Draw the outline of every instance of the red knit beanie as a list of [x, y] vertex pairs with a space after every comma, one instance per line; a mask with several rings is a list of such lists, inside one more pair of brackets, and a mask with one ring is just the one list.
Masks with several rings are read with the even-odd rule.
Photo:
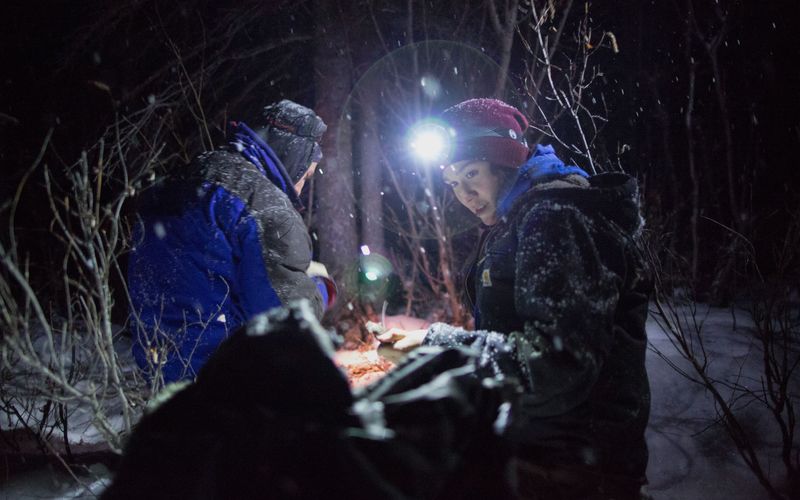
[[528, 120], [519, 110], [497, 99], [477, 98], [462, 102], [444, 111], [442, 118], [455, 131], [455, 146], [449, 159], [451, 163], [468, 159], [486, 160], [493, 164], [513, 168], [519, 168], [531, 154], [523, 135], [528, 127]]

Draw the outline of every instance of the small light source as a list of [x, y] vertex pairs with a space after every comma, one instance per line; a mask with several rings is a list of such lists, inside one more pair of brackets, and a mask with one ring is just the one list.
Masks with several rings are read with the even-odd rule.
[[362, 292], [368, 290], [377, 291], [376, 286], [385, 286], [389, 276], [392, 272], [392, 265], [386, 258], [379, 254], [373, 252], [368, 255], [363, 255], [359, 257], [358, 268], [358, 280], [361, 285], [367, 287], [366, 289], [362, 288]]
[[450, 135], [446, 127], [441, 124], [436, 122], [426, 121], [414, 126], [411, 130], [409, 143], [414, 154], [420, 159], [427, 162], [432, 162], [444, 159], [447, 155], [451, 140]]
[[360, 248], [362, 255], [367, 256], [368, 254], [369, 256], [371, 252], [368, 246], [369, 245], [362, 245]]

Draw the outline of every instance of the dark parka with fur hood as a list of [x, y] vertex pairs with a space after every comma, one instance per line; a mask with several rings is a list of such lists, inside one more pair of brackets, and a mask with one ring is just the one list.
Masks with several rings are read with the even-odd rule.
[[[646, 336], [645, 325], [651, 282], [637, 239], [641, 227], [636, 180], [623, 174], [603, 174], [588, 178], [576, 175], [546, 176], [529, 183], [524, 192], [514, 194], [508, 211], [499, 223], [485, 230], [467, 278], [467, 293], [476, 315], [476, 332], [438, 323], [431, 327], [425, 339], [425, 345], [469, 345], [482, 352], [481, 364], [489, 370], [519, 379], [527, 387], [512, 415], [508, 436], [521, 455], [534, 462], [552, 465], [582, 466], [637, 481], [644, 477], [648, 456], [643, 434], [649, 417], [650, 394], [645, 365]], [[538, 147], [534, 158], [544, 151]]]

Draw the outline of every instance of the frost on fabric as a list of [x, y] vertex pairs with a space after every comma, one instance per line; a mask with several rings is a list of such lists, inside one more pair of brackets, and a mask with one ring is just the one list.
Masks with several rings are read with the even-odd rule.
[[[483, 364], [518, 374], [527, 386], [526, 400], [537, 415], [555, 415], [568, 411], [585, 401], [605, 366], [608, 354], [613, 348], [625, 351], [625, 359], [612, 359], [609, 370], [615, 373], [632, 364], [643, 350], [639, 325], [626, 323], [632, 330], [631, 334], [615, 325], [621, 290], [627, 293], [625, 304], [639, 304], [647, 295], [646, 270], [635, 250], [634, 236], [641, 228], [635, 181], [626, 176], [609, 174], [578, 185], [557, 181], [536, 185], [515, 202], [505, 219], [490, 229], [485, 241], [485, 250], [477, 261], [475, 276], [492, 275], [492, 282], [477, 278], [476, 296], [481, 323], [509, 329], [496, 332], [469, 332], [444, 326], [433, 327], [426, 342], [437, 345], [468, 345], [481, 349]], [[625, 390], [638, 394], [647, 392], [631, 382]], [[640, 319], [644, 309], [626, 313]], [[513, 369], [503, 364], [503, 360], [513, 362]]]
[[491, 376], [499, 376], [504, 377], [513, 376], [519, 379], [519, 374], [516, 368], [516, 353], [513, 345], [508, 342], [507, 337], [503, 334], [484, 330], [470, 331], [443, 323], [435, 323], [429, 327], [428, 332], [424, 341], [424, 345], [434, 345], [449, 348], [461, 346], [467, 346], [479, 352], [478, 367], [488, 371]]

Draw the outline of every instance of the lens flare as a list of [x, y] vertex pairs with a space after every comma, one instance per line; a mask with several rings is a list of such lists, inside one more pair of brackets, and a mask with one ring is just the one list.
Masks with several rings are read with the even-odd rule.
[[390, 284], [398, 281], [392, 265], [387, 258], [372, 249], [368, 255], [361, 254], [347, 267], [339, 284], [343, 294], [348, 296], [362, 303], [370, 303], [379, 307], [384, 300], [389, 300], [388, 296], [399, 293], [395, 285]]

